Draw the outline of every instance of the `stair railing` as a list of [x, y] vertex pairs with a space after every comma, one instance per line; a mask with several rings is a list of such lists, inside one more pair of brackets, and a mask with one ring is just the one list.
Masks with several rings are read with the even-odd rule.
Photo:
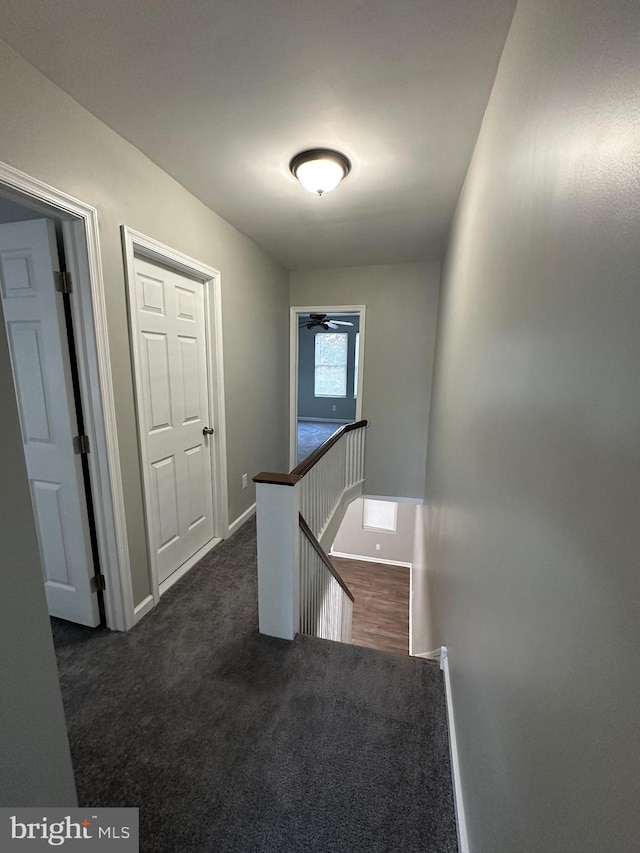
[[336, 534], [346, 505], [361, 493], [365, 470], [365, 437], [367, 422], [363, 420], [343, 426], [289, 473], [263, 472], [253, 478], [256, 485], [259, 629], [262, 634], [291, 639], [300, 631], [327, 638], [350, 641], [352, 602], [323, 548]]
[[342, 642], [350, 643], [352, 638], [352, 620], [354, 597], [313, 534], [301, 514], [299, 518], [300, 538], [300, 617], [299, 632], [305, 634]]

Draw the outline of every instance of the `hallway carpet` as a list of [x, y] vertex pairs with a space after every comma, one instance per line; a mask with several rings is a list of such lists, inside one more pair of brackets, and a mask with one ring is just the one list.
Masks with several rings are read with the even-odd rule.
[[298, 443], [297, 446], [297, 463], [300, 463], [325, 441], [336, 431], [341, 428], [342, 424], [336, 423], [305, 421], [298, 421], [297, 432]]
[[255, 522], [250, 522], [210, 554], [164, 596], [159, 606], [126, 635], [89, 629], [52, 619], [80, 805], [89, 806], [139, 806], [142, 853], [272, 853], [338, 853], [390, 851], [447, 853], [456, 850], [456, 842], [442, 680], [437, 666], [422, 661], [305, 637], [290, 643], [257, 634]]

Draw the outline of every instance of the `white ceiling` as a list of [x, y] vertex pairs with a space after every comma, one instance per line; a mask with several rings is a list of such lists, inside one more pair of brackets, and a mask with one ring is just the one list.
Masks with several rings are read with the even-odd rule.
[[[55, 0], [0, 0], [3, 38], [26, 59], [289, 269], [387, 263], [442, 257], [450, 222], [488, 99], [516, 0], [187, 0]], [[321, 198], [308, 194], [287, 171], [290, 158], [302, 149], [320, 146], [338, 148], [352, 160], [352, 172], [335, 191]]]

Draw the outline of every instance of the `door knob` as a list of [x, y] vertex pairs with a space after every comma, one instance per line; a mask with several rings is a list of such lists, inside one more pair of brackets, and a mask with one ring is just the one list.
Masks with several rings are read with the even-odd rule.
[[214, 428], [208, 427], [204, 427], [202, 431], [203, 435], [210, 435], [214, 434]]

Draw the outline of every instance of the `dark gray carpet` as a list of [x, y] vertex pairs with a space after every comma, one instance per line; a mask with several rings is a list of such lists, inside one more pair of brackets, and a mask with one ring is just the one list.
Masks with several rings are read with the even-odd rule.
[[297, 450], [297, 462], [299, 463], [309, 455], [337, 430], [342, 426], [342, 424], [322, 422], [314, 422], [298, 421], [297, 434], [298, 441]]
[[380, 851], [455, 852], [456, 844], [442, 679], [438, 667], [423, 661], [305, 637], [289, 643], [257, 634], [255, 523], [249, 523], [228, 541], [220, 545], [163, 597], [161, 604], [127, 635], [87, 629], [54, 619], [54, 632], [80, 805], [140, 807], [141, 851], [260, 853], [266, 851], [341, 853]]

